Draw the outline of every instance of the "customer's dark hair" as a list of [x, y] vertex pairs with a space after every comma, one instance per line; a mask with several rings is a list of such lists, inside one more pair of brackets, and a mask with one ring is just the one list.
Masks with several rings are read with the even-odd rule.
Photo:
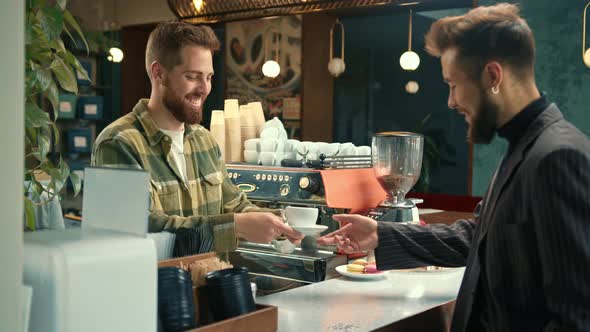
[[209, 49], [212, 53], [220, 49], [220, 42], [211, 28], [203, 25], [197, 26], [187, 23], [179, 21], [170, 21], [159, 24], [151, 33], [149, 37], [146, 49], [146, 69], [151, 79], [150, 67], [155, 60], [162, 64], [165, 68], [170, 69], [181, 63], [180, 52], [183, 46], [193, 45], [200, 46]]
[[432, 55], [439, 56], [445, 51], [454, 48], [458, 50], [459, 60], [462, 65], [466, 66], [466, 73], [473, 79], [479, 79], [484, 66], [489, 61], [494, 60], [511, 67], [522, 78], [534, 76], [535, 44], [532, 32], [525, 20], [519, 16], [519, 7], [512, 4], [503, 3], [492, 6], [475, 8], [463, 15], [443, 18], [434, 22], [426, 36], [426, 51]]

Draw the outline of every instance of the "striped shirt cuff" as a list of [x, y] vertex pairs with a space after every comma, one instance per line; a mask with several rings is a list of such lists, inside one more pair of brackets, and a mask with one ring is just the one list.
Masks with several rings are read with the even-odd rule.
[[399, 249], [399, 244], [396, 237], [393, 233], [390, 227], [386, 227], [383, 223], [378, 223], [378, 230], [377, 228], [379, 242], [377, 247], [374, 251], [378, 270], [387, 270], [392, 268], [395, 264], [396, 257], [393, 253]]

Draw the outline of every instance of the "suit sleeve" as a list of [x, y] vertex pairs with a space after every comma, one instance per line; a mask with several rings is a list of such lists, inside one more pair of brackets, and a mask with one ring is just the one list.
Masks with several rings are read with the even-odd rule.
[[[237, 240], [234, 222], [234, 213], [226, 213], [217, 215], [205, 216], [198, 215], [186, 217], [174, 215], [169, 215], [154, 210], [152, 205], [149, 217], [149, 232], [159, 232], [165, 230], [175, 230], [186, 228], [193, 229], [205, 238], [213, 239], [213, 247], [215, 251], [220, 252], [234, 250], [237, 245]], [[92, 157], [92, 165], [106, 167], [128, 168], [137, 169], [143, 169], [133, 151], [127, 144], [117, 140], [107, 140], [101, 142], [94, 150]], [[157, 197], [152, 190], [151, 195], [151, 200], [152, 204]]]
[[478, 222], [478, 216], [482, 203], [480, 201], [475, 210], [475, 220], [457, 220], [452, 225], [434, 224], [423, 226], [408, 224], [380, 222], [378, 226], [378, 234], [379, 242], [375, 252], [377, 268], [381, 270], [412, 268], [431, 265], [450, 267], [456, 267], [465, 266], [476, 226]]
[[562, 149], [549, 154], [541, 160], [532, 180], [536, 199], [532, 210], [542, 272], [542, 279], [547, 306], [554, 315], [546, 327], [545, 331], [579, 331], [587, 329], [590, 325], [590, 171], [590, 161], [588, 155], [572, 149]]

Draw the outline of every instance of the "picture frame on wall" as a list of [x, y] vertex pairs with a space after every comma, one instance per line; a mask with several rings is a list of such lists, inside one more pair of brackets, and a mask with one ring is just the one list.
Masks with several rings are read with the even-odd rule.
[[[300, 15], [273, 18], [226, 23], [225, 49], [226, 77], [226, 99], [238, 99], [240, 104], [258, 101], [262, 103], [266, 120], [276, 117], [283, 121], [287, 131], [296, 135], [300, 130], [292, 130], [300, 127], [301, 101], [301, 59], [301, 43], [302, 19]], [[276, 60], [280, 66], [280, 73], [276, 78], [265, 77], [262, 72], [262, 66], [268, 60]]]

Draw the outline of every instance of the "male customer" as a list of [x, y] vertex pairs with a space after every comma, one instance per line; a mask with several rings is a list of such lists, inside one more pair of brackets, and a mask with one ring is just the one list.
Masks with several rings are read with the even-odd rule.
[[249, 202], [244, 193], [229, 180], [219, 148], [211, 134], [200, 125], [204, 103], [211, 90], [211, 79], [213, 75], [212, 54], [219, 49], [219, 42], [211, 28], [179, 22], [168, 22], [160, 25], [150, 34], [146, 51], [146, 69], [151, 82], [151, 97], [138, 102], [133, 111], [112, 123], [98, 136], [93, 149], [92, 164], [99, 166], [134, 168], [148, 170], [151, 176], [151, 204], [149, 222], [149, 231], [189, 229], [195, 230], [201, 238], [213, 243], [213, 250], [220, 252], [235, 249], [239, 237], [249, 241], [267, 243], [283, 233], [292, 240], [297, 240], [302, 236], [286, 225], [280, 217], [268, 212], [255, 212], [258, 208]]
[[408, 268], [428, 265], [451, 266], [467, 265], [456, 303], [451, 329], [455, 331], [571, 331], [590, 330], [590, 142], [586, 136], [564, 119], [557, 106], [538, 91], [534, 76], [535, 45], [532, 33], [526, 22], [518, 15], [518, 7], [510, 4], [499, 4], [494, 6], [476, 8], [461, 16], [444, 18], [434, 23], [426, 37], [427, 52], [441, 59], [443, 77], [450, 87], [448, 106], [464, 116], [468, 124], [468, 141], [475, 143], [489, 143], [496, 133], [508, 141], [509, 146], [480, 205], [476, 208], [475, 221], [460, 220], [449, 226], [433, 225], [426, 227], [378, 222], [358, 215], [335, 216], [336, 220], [350, 222], [345, 227], [320, 239], [320, 243], [334, 243], [347, 251], [374, 250], [378, 269]]

